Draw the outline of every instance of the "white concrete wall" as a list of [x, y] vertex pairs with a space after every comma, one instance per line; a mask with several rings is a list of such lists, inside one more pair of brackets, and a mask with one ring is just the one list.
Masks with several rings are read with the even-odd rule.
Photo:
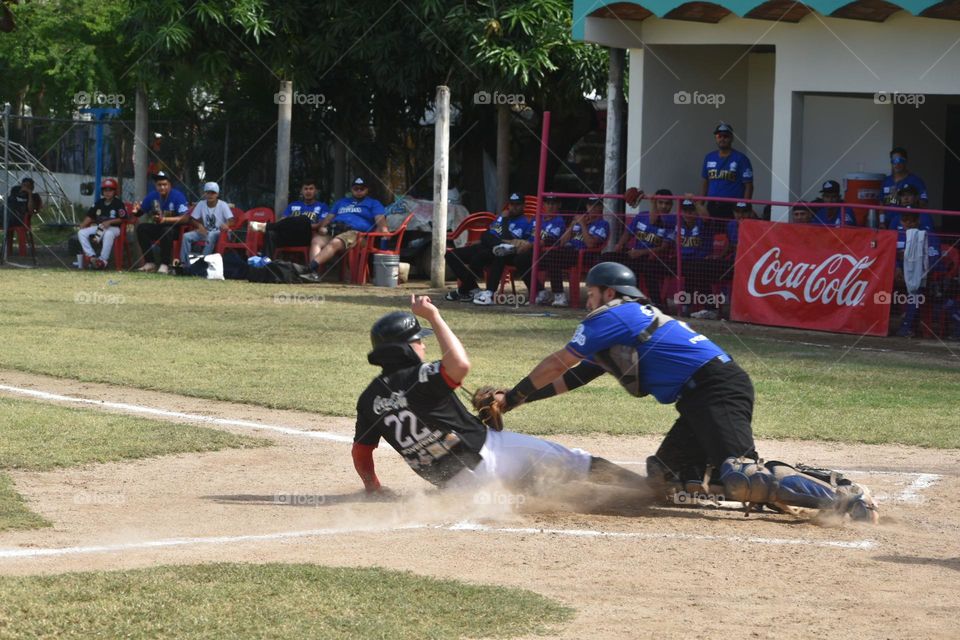
[[747, 102], [745, 147], [754, 167], [755, 175], [765, 176], [754, 183], [754, 199], [769, 199], [771, 192], [771, 181], [766, 178], [769, 174], [772, 158], [773, 92], [775, 68], [775, 55], [771, 53], [749, 53], [746, 59], [748, 67], [747, 76]]
[[835, 179], [843, 184], [843, 177], [850, 172], [868, 172], [889, 173], [888, 157], [894, 128], [894, 115], [892, 106], [875, 104], [873, 96], [849, 97], [806, 95], [803, 99], [800, 184], [795, 188], [798, 199], [809, 200], [818, 197], [822, 182], [828, 179]]
[[[674, 193], [699, 192], [702, 161], [705, 154], [716, 148], [712, 132], [720, 120], [733, 125], [737, 139], [734, 145], [753, 159], [753, 154], [746, 147], [749, 139], [748, 114], [748, 59], [746, 47], [723, 47], [656, 46], [648, 48], [643, 56], [644, 64], [642, 88], [642, 140], [639, 148], [633, 146], [629, 151], [628, 165], [640, 162], [639, 180], [642, 187], [649, 191], [663, 187], [670, 188]], [[632, 117], [640, 97], [632, 94], [630, 127], [638, 126]], [[631, 91], [635, 91], [636, 78], [631, 68]]]

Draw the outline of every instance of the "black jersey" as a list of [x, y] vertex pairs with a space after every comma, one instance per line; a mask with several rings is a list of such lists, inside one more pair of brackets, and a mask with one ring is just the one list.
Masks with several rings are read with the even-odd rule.
[[482, 459], [479, 453], [486, 440], [486, 427], [466, 409], [454, 392], [458, 384], [448, 379], [439, 361], [404, 368], [375, 378], [358, 399], [355, 443], [376, 446], [382, 437], [401, 455], [412, 469], [427, 481], [440, 486], [465, 468], [474, 468]]
[[108, 201], [104, 198], [99, 198], [87, 212], [86, 216], [98, 223], [126, 217], [127, 213], [123, 201], [116, 197]]

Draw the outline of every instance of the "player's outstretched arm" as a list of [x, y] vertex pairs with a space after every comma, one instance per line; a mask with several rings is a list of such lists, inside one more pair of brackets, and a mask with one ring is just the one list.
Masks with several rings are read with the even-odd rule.
[[434, 331], [442, 353], [441, 364], [446, 375], [453, 381], [458, 383], [462, 382], [470, 371], [471, 364], [462, 343], [442, 318], [439, 311], [432, 303], [429, 297], [411, 295], [411, 312], [429, 322]]
[[[507, 393], [503, 403], [503, 408], [507, 411], [521, 404], [541, 389], [561, 378], [568, 370], [581, 362], [581, 358], [567, 349], [563, 348], [545, 358], [532, 370], [530, 374], [519, 382]], [[549, 397], [545, 395], [541, 397]]]

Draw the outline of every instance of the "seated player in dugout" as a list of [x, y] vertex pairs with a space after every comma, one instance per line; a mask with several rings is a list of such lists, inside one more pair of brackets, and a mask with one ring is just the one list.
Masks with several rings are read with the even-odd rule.
[[[672, 190], [661, 187], [651, 199], [650, 210], [638, 212], [630, 221], [612, 253], [607, 254], [608, 261], [618, 262], [628, 267], [644, 279], [649, 300], [658, 305], [663, 303], [660, 292], [662, 283], [666, 277], [674, 274], [675, 269], [674, 246], [670, 240], [675, 234], [677, 217], [672, 214], [674, 203]], [[637, 207], [645, 196], [644, 192], [636, 188], [628, 189], [625, 199], [630, 207]]]
[[[411, 296], [411, 312], [394, 311], [375, 321], [371, 331], [372, 349], [368, 355], [369, 364], [381, 367], [381, 371], [362, 393], [357, 403], [356, 431], [352, 453], [355, 468], [368, 492], [380, 491], [382, 485], [375, 472], [373, 452], [382, 438], [401, 455], [413, 471], [435, 486], [470, 490], [497, 483], [514, 490], [557, 488], [556, 482], [583, 481], [615, 486], [648, 498], [649, 492], [643, 477], [579, 449], [572, 449], [532, 436], [488, 427], [469, 411], [455, 394], [472, 367], [465, 349], [427, 296]], [[425, 337], [435, 334], [442, 359], [429, 361]], [[432, 330], [421, 328], [417, 315], [431, 324]]]
[[[605, 245], [610, 233], [609, 223], [603, 218], [603, 200], [598, 197], [590, 197], [584, 212], [576, 216], [560, 237], [555, 249], [541, 256], [540, 267], [547, 270], [552, 296], [552, 307], [569, 307], [569, 299], [563, 288], [564, 273], [576, 264], [582, 251], [585, 268], [591, 266], [598, 261], [599, 252]], [[529, 273], [532, 265], [532, 252], [524, 257], [518, 257], [516, 264], [520, 273]], [[538, 294], [537, 300], [539, 304], [545, 304], [547, 300]]]
[[592, 268], [587, 277], [588, 313], [566, 346], [545, 358], [513, 388], [496, 396], [502, 411], [574, 390], [609, 372], [627, 392], [638, 398], [649, 394], [662, 404], [674, 403], [679, 415], [654, 456], [647, 458], [647, 477], [654, 491], [677, 504], [690, 502], [690, 494], [705, 494], [746, 504], [748, 510], [766, 507], [793, 514], [797, 508], [814, 509], [877, 523], [877, 508], [868, 490], [831, 471], [775, 462], [760, 463], [752, 432], [754, 390], [749, 376], [725, 351], [694, 329], [647, 304], [632, 271], [619, 263], [603, 262]]
[[324, 202], [317, 200], [318, 189], [314, 178], [304, 179], [301, 185], [301, 199], [291, 203], [280, 213], [276, 222], [266, 223], [253, 221], [248, 224], [251, 231], [265, 232], [264, 255], [272, 258], [277, 247], [310, 247], [310, 262], [316, 261], [322, 247], [317, 243], [313, 243], [314, 236], [318, 234], [324, 220], [329, 212], [329, 208]]

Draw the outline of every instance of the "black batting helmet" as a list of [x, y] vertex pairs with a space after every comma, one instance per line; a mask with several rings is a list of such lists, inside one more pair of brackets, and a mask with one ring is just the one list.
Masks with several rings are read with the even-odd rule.
[[374, 348], [385, 344], [414, 342], [433, 334], [433, 330], [422, 328], [417, 319], [412, 313], [400, 311], [394, 311], [383, 316], [375, 322], [370, 332], [371, 342]]
[[607, 287], [624, 295], [634, 298], [644, 298], [644, 295], [637, 286], [637, 280], [633, 271], [620, 263], [612, 262], [602, 262], [591, 268], [586, 279], [587, 286]]

